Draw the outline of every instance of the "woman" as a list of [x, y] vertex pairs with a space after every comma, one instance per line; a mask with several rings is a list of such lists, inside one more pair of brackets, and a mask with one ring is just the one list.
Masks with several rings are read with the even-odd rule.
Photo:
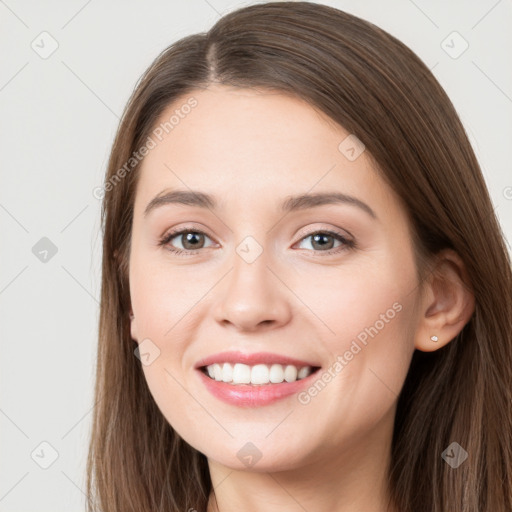
[[101, 308], [95, 414], [88, 463], [89, 510], [126, 511], [332, 510], [492, 512], [512, 511], [511, 375], [512, 371], [512, 283], [510, 259], [476, 157], [449, 98], [420, 59], [400, 41], [368, 22], [330, 7], [304, 2], [275, 2], [242, 8], [223, 17], [208, 33], [186, 37], [167, 48], [143, 75], [125, 110], [111, 153], [105, 184], [102, 215], [104, 234]]

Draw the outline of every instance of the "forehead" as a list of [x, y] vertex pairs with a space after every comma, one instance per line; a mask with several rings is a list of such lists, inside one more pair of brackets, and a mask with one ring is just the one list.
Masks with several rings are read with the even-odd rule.
[[268, 198], [331, 189], [358, 196], [367, 202], [378, 193], [385, 199], [392, 202], [392, 192], [381, 180], [364, 150], [355, 160], [346, 157], [346, 147], [352, 143], [354, 136], [323, 113], [301, 99], [278, 92], [237, 88], [215, 85], [180, 97], [165, 109], [155, 124], [151, 136], [156, 144], [143, 159], [136, 197], [136, 210], [142, 211], [148, 201], [163, 190], [173, 187], [199, 189], [221, 197], [227, 193], [231, 196]]

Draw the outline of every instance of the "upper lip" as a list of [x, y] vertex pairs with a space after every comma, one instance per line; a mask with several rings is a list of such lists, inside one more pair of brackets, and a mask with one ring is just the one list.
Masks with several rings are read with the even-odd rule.
[[232, 364], [239, 363], [246, 364], [250, 366], [258, 364], [272, 364], [293, 365], [299, 368], [299, 369], [306, 366], [319, 367], [320, 365], [310, 362], [278, 354], [267, 352], [249, 353], [245, 353], [238, 351], [227, 351], [211, 355], [198, 361], [195, 366], [196, 369], [216, 363], [222, 363], [227, 362]]

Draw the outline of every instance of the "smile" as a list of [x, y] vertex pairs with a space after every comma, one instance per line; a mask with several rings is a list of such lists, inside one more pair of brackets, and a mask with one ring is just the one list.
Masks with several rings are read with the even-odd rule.
[[202, 368], [203, 372], [214, 380], [234, 385], [246, 384], [257, 385], [280, 384], [285, 381], [289, 383], [306, 378], [318, 368], [310, 366], [302, 366], [274, 364], [270, 365], [264, 364], [257, 364], [252, 366], [241, 363], [232, 364], [227, 362], [212, 364]]

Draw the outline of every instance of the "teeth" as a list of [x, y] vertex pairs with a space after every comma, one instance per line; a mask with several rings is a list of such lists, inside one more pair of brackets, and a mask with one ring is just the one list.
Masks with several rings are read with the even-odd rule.
[[307, 377], [311, 372], [308, 370], [311, 370], [307, 367], [302, 367], [298, 372], [297, 378], [300, 379]]
[[214, 380], [235, 384], [248, 384], [259, 385], [273, 383], [292, 382], [303, 379], [312, 373], [312, 367], [309, 366], [298, 368], [292, 365], [271, 364], [270, 368], [267, 364], [258, 364], [254, 366], [238, 363], [232, 365], [228, 362], [221, 364], [217, 363], [207, 366], [207, 374]]
[[[235, 364], [233, 368], [232, 378], [232, 382], [238, 384], [246, 384], [250, 383], [251, 379], [251, 369], [249, 366], [242, 364]], [[231, 366], [229, 363], [224, 363], [224, 368], [226, 365]]]
[[222, 368], [222, 380], [225, 382], [229, 382], [232, 380], [233, 374], [233, 369], [231, 365], [227, 363], [225, 363]]
[[293, 381], [307, 377], [312, 371], [311, 367], [303, 367], [301, 372], [294, 366], [290, 365], [285, 368], [284, 373], [284, 377], [287, 382], [293, 382]]
[[250, 382], [253, 384], [269, 384], [269, 369], [267, 365], [259, 364], [252, 367], [250, 375]]

